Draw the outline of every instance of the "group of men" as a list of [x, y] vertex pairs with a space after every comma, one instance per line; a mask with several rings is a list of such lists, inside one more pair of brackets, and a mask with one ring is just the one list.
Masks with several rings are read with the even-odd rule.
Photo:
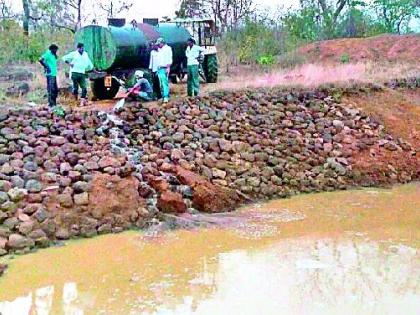
[[152, 83], [147, 80], [144, 76], [144, 72], [140, 70], [135, 71], [134, 75], [136, 82], [134, 86], [128, 90], [128, 96], [137, 97], [143, 100], [148, 101], [155, 98], [155, 94], [153, 90], [153, 85], [158, 85], [159, 87], [160, 94], [164, 103], [168, 103], [170, 94], [169, 83], [169, 75], [171, 66], [173, 62], [173, 55], [172, 48], [165, 43], [164, 39], [158, 38], [155, 43], [151, 43], [151, 48], [149, 68], [152, 74]]
[[[76, 100], [78, 100], [79, 86], [81, 90], [81, 105], [85, 105], [87, 102], [87, 72], [92, 71], [94, 68], [93, 64], [88, 55], [84, 50], [84, 46], [83, 43], [78, 43], [76, 50], [66, 55], [62, 58], [64, 62], [70, 66], [70, 72], [73, 85], [73, 94]], [[41, 57], [39, 61], [44, 68], [47, 81], [47, 85], [48, 103], [51, 108], [57, 105], [58, 88], [57, 83], [57, 70], [58, 56], [57, 54], [59, 47], [53, 43], [46, 52]]]
[[[167, 44], [163, 38], [159, 38], [152, 46], [150, 57], [149, 69], [152, 74], [153, 82], [149, 82], [144, 76], [144, 71], [138, 70], [134, 74], [136, 82], [134, 86], [128, 90], [128, 95], [147, 101], [155, 99], [155, 95], [153, 85], [157, 84], [160, 90], [160, 94], [164, 103], [168, 103], [170, 94], [169, 81], [170, 68], [173, 62], [173, 55], [172, 48]], [[80, 87], [81, 91], [81, 106], [87, 104], [87, 73], [94, 70], [94, 66], [88, 55], [84, 49], [83, 43], [79, 43], [76, 50], [64, 56], [62, 59], [66, 64], [70, 65], [70, 72], [73, 85], [73, 95], [77, 101]], [[58, 92], [57, 79], [58, 45], [52, 44], [46, 52], [41, 57], [39, 61], [44, 68], [47, 81], [48, 104], [51, 108], [57, 105], [57, 98]], [[190, 38], [187, 43], [187, 48], [185, 54], [187, 58], [188, 78], [188, 96], [198, 96], [199, 92], [199, 61], [205, 49], [196, 45], [194, 38]]]

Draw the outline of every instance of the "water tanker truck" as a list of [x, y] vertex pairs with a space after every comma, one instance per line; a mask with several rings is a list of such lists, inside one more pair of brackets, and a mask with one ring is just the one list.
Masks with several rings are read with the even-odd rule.
[[[173, 62], [170, 74], [171, 81], [176, 81], [184, 76], [186, 72], [186, 61], [185, 52], [187, 41], [192, 35], [196, 35], [197, 43], [207, 49], [202, 64], [202, 78], [209, 83], [217, 82], [218, 71], [217, 54], [211, 29], [211, 20], [201, 20], [193, 21], [185, 20], [169, 23], [161, 23], [154, 25], [146, 23], [138, 23], [134, 21], [126, 25], [124, 19], [112, 19], [108, 26], [90, 25], [82, 28], [75, 33], [75, 41], [83, 43], [97, 71], [89, 75], [93, 95], [98, 99], [112, 99], [118, 92], [122, 81], [126, 82], [131, 81], [135, 70], [142, 70], [146, 73], [145, 77], [150, 77], [149, 65], [151, 46], [159, 37], [163, 38], [173, 51]], [[199, 33], [190, 32], [187, 28], [191, 23], [195, 25], [194, 31], [198, 29]]]

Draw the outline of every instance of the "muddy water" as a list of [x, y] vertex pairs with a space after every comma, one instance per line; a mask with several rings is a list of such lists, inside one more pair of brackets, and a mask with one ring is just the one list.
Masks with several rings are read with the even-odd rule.
[[370, 189], [299, 196], [291, 199], [274, 201], [245, 208], [233, 214], [200, 218], [215, 223], [213, 227], [192, 231], [183, 230], [159, 234], [131, 232], [72, 242], [63, 247], [47, 249], [11, 260], [9, 270], [0, 280], [0, 314], [252, 314], [420, 314], [420, 264], [418, 248], [420, 241], [420, 182], [387, 190]]

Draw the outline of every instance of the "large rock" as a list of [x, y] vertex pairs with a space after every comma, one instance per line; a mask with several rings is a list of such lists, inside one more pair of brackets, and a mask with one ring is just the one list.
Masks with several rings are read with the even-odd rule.
[[19, 220], [15, 217], [10, 217], [3, 222], [3, 226], [9, 229], [9, 230], [13, 230], [14, 228], [18, 226], [19, 222]]
[[90, 213], [95, 213], [95, 217], [99, 218], [111, 214], [120, 214], [124, 220], [129, 220], [130, 216], [138, 211], [145, 206], [145, 201], [139, 194], [139, 183], [137, 179], [131, 176], [123, 178], [115, 175], [101, 174], [95, 174], [91, 183], [91, 190], [89, 194], [89, 204], [88, 208]]
[[11, 182], [3, 180], [0, 180], [0, 191], [3, 192], [8, 192], [12, 187], [12, 186]]
[[11, 97], [19, 97], [25, 95], [30, 91], [30, 87], [28, 83], [26, 82], [18, 82], [20, 83], [15, 83], [11, 86], [9, 86], [6, 90], [6, 96]]
[[89, 183], [88, 183], [84, 181], [77, 181], [77, 182], [73, 184], [73, 188], [75, 193], [80, 193], [87, 192], [89, 189]]
[[158, 193], [162, 193], [169, 190], [170, 189], [170, 185], [169, 184], [164, 178], [159, 177], [155, 177], [153, 178], [152, 178], [148, 181], [150, 186], [158, 192]]
[[18, 202], [22, 200], [27, 194], [27, 190], [25, 189], [21, 189], [16, 187], [8, 191], [9, 198], [14, 202]]
[[89, 196], [87, 192], [82, 192], [84, 193], [76, 194], [74, 196], [74, 201], [75, 205], [88, 205], [89, 203]]
[[[7, 265], [3, 264], [0, 263], [0, 276], [3, 275], [3, 274], [7, 268]], [[5, 252], [4, 250], [0, 250], [0, 253], [5, 253]]]
[[61, 206], [67, 208], [71, 208], [73, 205], [73, 199], [71, 194], [69, 193], [64, 193], [57, 196], [57, 200]]
[[234, 191], [229, 189], [220, 187], [212, 184], [200, 176], [192, 172], [177, 166], [176, 171], [176, 176], [182, 184], [190, 186], [193, 191], [193, 207], [200, 211], [205, 212], [214, 213], [219, 212], [232, 211], [242, 202], [242, 198]]
[[35, 244], [33, 240], [25, 237], [19, 234], [11, 234], [8, 239], [8, 241], [6, 245], [7, 248], [11, 250], [16, 250], [23, 249], [29, 247], [33, 247]]
[[1, 237], [0, 238], [0, 249], [5, 249], [6, 247], [7, 242], [7, 238]]
[[24, 184], [25, 184], [24, 180], [19, 176], [11, 176], [10, 180], [13, 185], [14, 186], [18, 188], [24, 188]]
[[162, 212], [167, 213], [182, 213], [186, 212], [187, 208], [187, 207], [183, 199], [181, 194], [170, 191], [164, 191], [159, 197], [157, 202], [157, 206]]
[[99, 161], [98, 164], [100, 168], [113, 167], [120, 167], [121, 165], [121, 164], [118, 159], [108, 156], [104, 156], [106, 157], [102, 157]]
[[48, 218], [50, 214], [43, 208], [41, 208], [35, 212], [32, 217], [36, 219], [40, 223], [44, 221]]
[[41, 182], [38, 181], [33, 179], [31, 179], [26, 182], [25, 187], [26, 188], [28, 192], [34, 193], [39, 192], [41, 191], [43, 187]]
[[6, 192], [0, 191], [0, 204], [2, 204], [8, 201], [9, 201], [9, 196]]

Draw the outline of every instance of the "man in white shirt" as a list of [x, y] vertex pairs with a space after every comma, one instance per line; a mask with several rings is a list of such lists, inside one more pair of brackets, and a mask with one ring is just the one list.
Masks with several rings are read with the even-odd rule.
[[160, 98], [161, 93], [159, 88], [160, 86], [159, 79], [157, 73], [159, 65], [158, 54], [158, 46], [154, 42], [151, 46], [150, 60], [149, 65], [149, 70], [151, 71], [152, 75], [152, 80], [154, 93], [156, 97]]
[[70, 65], [71, 78], [73, 82], [73, 95], [77, 101], [79, 85], [82, 91], [81, 98], [81, 105], [85, 105], [87, 102], [87, 86], [86, 79], [87, 77], [86, 72], [93, 70], [94, 67], [88, 55], [84, 50], [84, 46], [83, 43], [77, 43], [77, 50], [70, 53], [64, 56], [63, 59], [64, 62]]
[[169, 82], [168, 78], [173, 60], [172, 48], [166, 44], [164, 38], [159, 38], [156, 43], [158, 47], [158, 52], [157, 57], [159, 65], [158, 68], [157, 73], [159, 80], [161, 93], [163, 98], [163, 102], [166, 103], [169, 101]]
[[199, 92], [199, 60], [200, 56], [204, 53], [205, 49], [195, 44], [194, 38], [190, 38], [187, 43], [187, 48], [185, 53], [187, 58], [187, 63], [188, 77], [187, 86], [188, 96], [198, 96]]

